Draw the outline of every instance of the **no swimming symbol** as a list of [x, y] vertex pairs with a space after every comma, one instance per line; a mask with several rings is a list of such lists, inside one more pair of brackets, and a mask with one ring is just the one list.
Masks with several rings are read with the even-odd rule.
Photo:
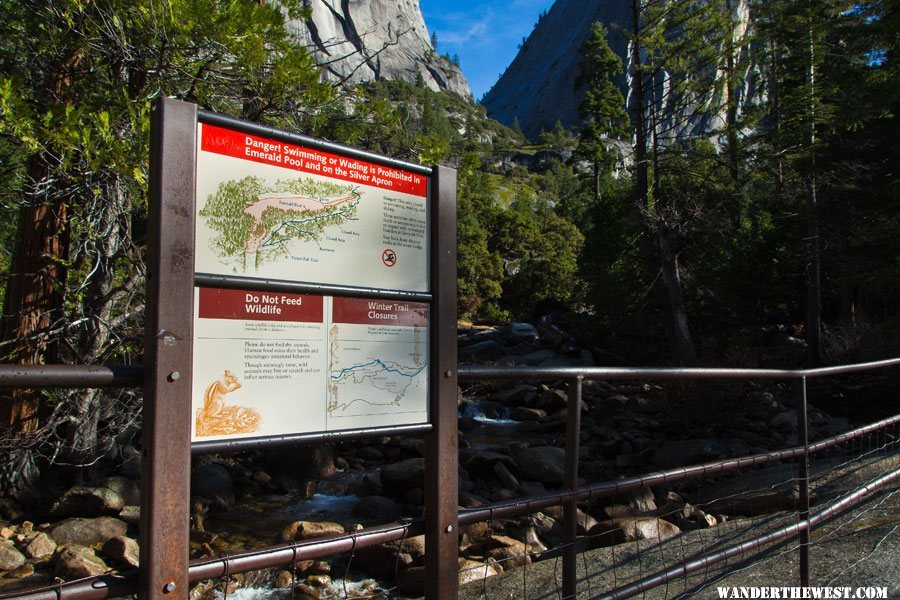
[[382, 260], [385, 266], [392, 267], [396, 264], [397, 260], [397, 256], [395, 252], [391, 249], [385, 249], [382, 254]]

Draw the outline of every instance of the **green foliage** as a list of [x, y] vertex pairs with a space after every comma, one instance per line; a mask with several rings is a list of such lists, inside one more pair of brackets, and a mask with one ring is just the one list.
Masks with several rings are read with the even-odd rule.
[[[332, 86], [322, 81], [306, 49], [287, 33], [285, 15], [301, 16], [306, 11], [299, 0], [258, 3], [205, 0], [126, 2], [119, 0], [22, 1], [4, 4], [0, 16], [0, 152], [16, 157], [0, 173], [3, 224], [16, 223], [13, 263], [21, 270], [5, 293], [3, 328], [4, 357], [13, 362], [137, 363], [141, 362], [145, 279], [142, 245], [146, 238], [150, 103], [159, 96], [174, 96], [221, 112], [315, 134], [322, 128], [321, 116], [340, 107]], [[27, 422], [15, 417], [21, 407], [45, 401], [28, 392], [0, 397], [0, 428], [30, 432], [16, 459], [43, 467], [55, 460], [71, 465], [95, 465], [112, 452], [118, 438], [132, 439], [139, 423], [137, 402], [128, 401], [128, 411], [96, 391], [75, 391], [51, 410], [34, 411]], [[8, 455], [2, 459], [3, 491], [27, 487], [8, 467]]]
[[502, 177], [487, 174], [475, 154], [471, 153], [463, 158], [459, 171], [459, 311], [462, 316], [500, 318], [506, 314], [525, 316], [541, 301], [581, 304], [585, 290], [578, 265], [584, 238], [573, 223], [557, 213], [554, 205], [560, 205], [565, 194], [577, 188], [571, 171], [557, 162], [554, 170], [541, 175], [522, 171]]
[[623, 157], [614, 143], [628, 136], [629, 119], [625, 107], [625, 102], [618, 87], [614, 81], [622, 71], [622, 62], [608, 45], [606, 28], [599, 22], [593, 25], [591, 34], [581, 49], [583, 57], [579, 74], [575, 82], [575, 89], [586, 88], [585, 94], [579, 106], [579, 112], [582, 122], [573, 159], [587, 164], [585, 186], [590, 192], [589, 200], [582, 201], [579, 205], [567, 206], [566, 213], [577, 223], [581, 223], [581, 231], [587, 231], [591, 222], [587, 217], [590, 204], [600, 202], [604, 188], [610, 185], [613, 171]]
[[561, 121], [557, 119], [552, 130], [548, 132], [543, 130], [539, 133], [538, 142], [550, 149], [561, 150], [572, 146], [572, 137], [563, 125]]

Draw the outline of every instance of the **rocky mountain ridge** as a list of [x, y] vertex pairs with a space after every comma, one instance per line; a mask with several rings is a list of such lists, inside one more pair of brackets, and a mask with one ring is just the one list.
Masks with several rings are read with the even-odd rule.
[[[628, 39], [625, 34], [631, 27], [631, 0], [556, 0], [550, 10], [542, 16], [510, 65], [481, 101], [490, 117], [508, 126], [513, 126], [515, 120], [530, 139], [535, 139], [541, 130], [551, 131], [558, 119], [566, 129], [575, 129], [580, 123], [578, 107], [587, 89], [575, 86], [582, 59], [580, 49], [590, 34], [594, 22], [602, 22], [609, 32], [608, 45], [622, 59], [623, 71], [617, 82], [624, 96], [629, 101], [627, 75], [631, 67]], [[673, 130], [676, 138], [714, 133], [724, 122], [724, 116], [692, 107], [679, 109], [679, 114], [664, 114], [671, 123], [661, 123], [661, 130]], [[736, 27], [735, 38], [740, 39], [751, 21], [747, 0], [736, 0], [733, 5]], [[738, 101], [740, 107], [750, 102], [755, 93], [752, 67], [746, 67]], [[741, 59], [746, 58], [749, 47], [742, 47], [737, 50]]]
[[306, 0], [313, 16], [307, 20], [293, 20], [288, 23], [289, 30], [308, 48], [327, 79], [341, 84], [353, 84], [382, 79], [399, 80], [422, 84], [432, 90], [448, 90], [467, 98], [472, 96], [467, 81], [458, 66], [445, 57], [438, 54], [432, 44], [417, 0]]

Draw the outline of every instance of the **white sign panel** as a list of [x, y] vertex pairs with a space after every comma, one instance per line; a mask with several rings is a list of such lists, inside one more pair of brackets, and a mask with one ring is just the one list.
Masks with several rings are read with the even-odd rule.
[[419, 292], [429, 292], [429, 209], [427, 201], [427, 177], [419, 174], [203, 123], [198, 124], [196, 273], [261, 278]]
[[192, 430], [192, 442], [274, 436], [423, 423], [428, 423], [428, 305], [423, 303], [202, 287], [195, 289]]

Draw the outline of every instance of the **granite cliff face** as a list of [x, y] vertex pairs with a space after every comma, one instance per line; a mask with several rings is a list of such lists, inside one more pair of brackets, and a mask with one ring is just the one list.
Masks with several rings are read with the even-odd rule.
[[[582, 59], [580, 48], [590, 34], [594, 22], [601, 21], [609, 32], [609, 46], [623, 61], [623, 72], [618, 82], [626, 99], [628, 95], [626, 76], [630, 65], [627, 38], [620, 32], [630, 28], [631, 0], [556, 0], [551, 9], [539, 21], [514, 60], [491, 90], [481, 99], [491, 117], [511, 127], [516, 117], [524, 133], [533, 139], [542, 129], [551, 131], [558, 118], [567, 129], [579, 126], [578, 107], [586, 90], [574, 87]], [[703, 111], [690, 111], [684, 114], [668, 116], [676, 126], [675, 137], [713, 132], [722, 122], [723, 116]], [[735, 37], [740, 37], [750, 21], [746, 0], [735, 0], [734, 7], [738, 28]], [[743, 88], [739, 90], [739, 105], [750, 100], [755, 93], [753, 76], [745, 76]], [[741, 48], [741, 53], [745, 55], [749, 48]]]
[[430, 89], [451, 91], [466, 97], [472, 96], [468, 83], [458, 67], [437, 53], [433, 47], [417, 0], [305, 0], [312, 13], [311, 19], [290, 21], [289, 28], [308, 48], [329, 80], [354, 84], [381, 79], [400, 80], [415, 82], [419, 79]]

